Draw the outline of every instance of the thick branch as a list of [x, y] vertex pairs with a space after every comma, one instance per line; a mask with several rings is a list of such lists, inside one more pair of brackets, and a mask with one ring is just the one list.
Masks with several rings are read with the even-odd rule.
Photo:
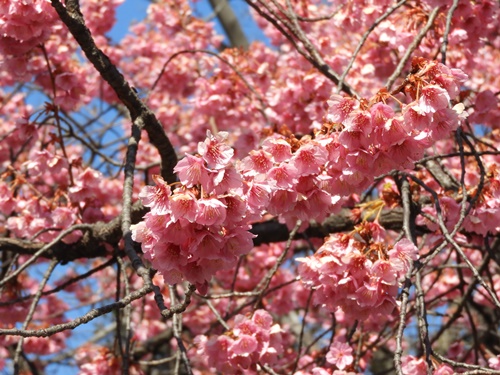
[[[327, 236], [331, 233], [338, 233], [353, 230], [355, 225], [360, 221], [353, 219], [350, 209], [343, 209], [339, 214], [333, 215], [328, 218], [322, 223], [311, 223], [308, 229], [302, 233], [299, 233], [295, 238], [322, 238]], [[285, 224], [282, 224], [274, 220], [255, 224], [250, 231], [258, 236], [254, 240], [254, 245], [259, 245], [265, 243], [287, 241], [290, 232]], [[401, 208], [397, 208], [390, 210], [384, 210], [379, 217], [379, 223], [386, 229], [398, 231], [402, 229], [403, 217], [403, 213]], [[373, 218], [368, 219], [373, 221]]]
[[[55, 258], [64, 263], [72, 261], [79, 258], [92, 258], [105, 256], [110, 253], [105, 246], [106, 243], [113, 246], [118, 244], [122, 237], [121, 224], [121, 216], [119, 216], [108, 223], [99, 222], [94, 224], [90, 230], [85, 231], [81, 239], [75, 243], [69, 244], [60, 241], [45, 252], [41, 257], [48, 258]], [[9, 251], [18, 254], [28, 254], [33, 255], [47, 244], [12, 238], [0, 238], [0, 252]], [[132, 213], [132, 222], [136, 223], [140, 221], [147, 211], [139, 202], [133, 206]]]
[[210, 3], [226, 34], [230, 42], [231, 47], [238, 47], [247, 48], [249, 44], [247, 39], [235, 14], [232, 8], [227, 0], [209, 0]]
[[[121, 221], [121, 215], [108, 223], [97, 222], [90, 230], [85, 232], [80, 240], [72, 244], [66, 244], [60, 241], [43, 254], [43, 258], [56, 258], [64, 264], [79, 258], [92, 258], [105, 256], [110, 253], [106, 248], [105, 243], [115, 247], [122, 238]], [[350, 209], [343, 209], [340, 213], [329, 217], [322, 223], [311, 223], [308, 229], [303, 234], [299, 234], [296, 238], [302, 238], [306, 236], [310, 238], [323, 238], [329, 234], [352, 230], [359, 221], [352, 219]], [[286, 241], [289, 237], [289, 231], [286, 226], [274, 220], [255, 224], [250, 231], [258, 236], [254, 240], [255, 246], [265, 243]], [[17, 254], [28, 254], [32, 255], [42, 248], [46, 244], [31, 242], [32, 241], [10, 238], [0, 238], [0, 251], [10, 251]], [[378, 221], [385, 229], [394, 230], [401, 230], [403, 217], [400, 207], [395, 209], [382, 211]], [[139, 202], [133, 206], [132, 215], [132, 224], [140, 221], [147, 211]]]

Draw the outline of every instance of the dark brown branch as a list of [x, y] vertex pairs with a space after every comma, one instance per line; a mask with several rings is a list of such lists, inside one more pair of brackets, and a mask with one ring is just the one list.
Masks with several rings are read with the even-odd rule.
[[[310, 223], [309, 228], [302, 233], [297, 234], [296, 238], [322, 238], [327, 236], [331, 233], [338, 233], [353, 230], [355, 225], [361, 222], [352, 218], [352, 212], [348, 209], [343, 209], [340, 213], [329, 217], [322, 223]], [[250, 231], [258, 236], [254, 239], [254, 245], [259, 245], [265, 243], [286, 241], [290, 233], [286, 225], [280, 223], [275, 220], [254, 224]], [[401, 208], [397, 208], [390, 210], [383, 210], [379, 218], [379, 222], [385, 229], [398, 231], [402, 229], [403, 217], [403, 212]], [[423, 232], [425, 228], [416, 228]], [[368, 219], [373, 221], [373, 218]]]
[[[75, 243], [69, 244], [60, 241], [45, 252], [41, 257], [48, 258], [56, 258], [62, 263], [67, 263], [76, 259], [83, 258], [95, 258], [110, 255], [104, 244], [117, 245], [122, 238], [121, 223], [121, 215], [108, 223], [99, 222], [92, 225], [89, 225], [90, 229], [85, 231], [81, 239]], [[9, 251], [18, 254], [34, 254], [47, 244], [34, 242], [26, 240], [11, 238], [0, 238], [0, 252]], [[139, 222], [147, 211], [140, 203], [136, 203], [133, 207], [132, 212], [132, 222], [135, 223]]]
[[111, 62], [109, 58], [97, 47], [85, 22], [79, 8], [77, 0], [66, 0], [66, 7], [58, 0], [51, 0], [51, 3], [60, 17], [82, 49], [88, 59], [94, 66], [104, 79], [113, 89], [122, 103], [126, 106], [130, 114], [132, 121], [147, 132], [151, 143], [157, 148], [161, 157], [162, 165], [162, 176], [167, 183], [172, 183], [176, 181], [176, 177], [173, 170], [177, 162], [177, 157], [175, 151], [162, 126], [154, 114], [141, 100], [119, 71]]
[[[122, 238], [121, 223], [121, 216], [108, 223], [98, 222], [85, 232], [80, 240], [72, 244], [66, 244], [60, 241], [42, 254], [42, 258], [55, 258], [64, 264], [80, 258], [93, 258], [111, 255], [106, 248], [105, 243], [115, 247]], [[352, 230], [359, 220], [353, 220], [350, 209], [344, 209], [338, 214], [332, 215], [322, 223], [311, 223], [308, 229], [302, 234], [298, 234], [296, 238], [323, 238], [329, 234]], [[286, 225], [278, 223], [275, 219], [270, 221], [254, 224], [250, 231], [258, 236], [254, 240], [254, 245], [257, 246], [266, 243], [286, 241], [289, 237], [289, 231]], [[0, 238], [0, 252], [7, 251], [18, 254], [27, 254], [32, 255], [42, 248], [46, 244], [31, 242], [32, 241], [10, 238]], [[401, 208], [396, 208], [391, 210], [384, 210], [379, 217], [379, 222], [386, 230], [401, 230], [403, 217]], [[132, 215], [132, 223], [138, 223], [147, 211], [139, 202], [133, 206]], [[426, 232], [425, 228], [416, 228], [421, 232]]]
[[142, 342], [137, 342], [132, 352], [133, 357], [136, 361], [149, 354], [155, 352], [157, 352], [160, 347], [166, 343], [170, 342], [173, 336], [173, 331], [171, 327], [169, 327], [157, 335], [149, 339]]
[[454, 192], [458, 192], [460, 186], [452, 174], [447, 171], [441, 164], [434, 160], [429, 160], [423, 164], [431, 174], [439, 183], [444, 189], [448, 191], [450, 190]]

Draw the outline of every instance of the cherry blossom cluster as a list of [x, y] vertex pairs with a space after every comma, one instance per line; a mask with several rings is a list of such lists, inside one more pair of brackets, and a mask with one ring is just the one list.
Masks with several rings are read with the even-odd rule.
[[[417, 258], [417, 248], [407, 240], [394, 241], [376, 224], [364, 224], [349, 234], [330, 236], [327, 240], [307, 239], [320, 250], [311, 257], [298, 259], [301, 282], [297, 276], [292, 252], [274, 275], [259, 304], [266, 309], [252, 313], [249, 302], [286, 247], [282, 242], [253, 247], [249, 224], [275, 217], [292, 227], [298, 222], [320, 221], [356, 198], [376, 177], [393, 169], [413, 168], [413, 162], [432, 153], [459, 182], [463, 176], [469, 203], [475, 201], [454, 239], [475, 267], [483, 264], [489, 239], [500, 232], [499, 156], [490, 154], [450, 157], [442, 155], [458, 152], [456, 142], [447, 138], [469, 112], [466, 134], [478, 124], [489, 127], [479, 137], [469, 137], [478, 151], [498, 150], [500, 69], [499, 4], [496, 0], [461, 1], [452, 13], [452, 1], [432, 0], [408, 1], [372, 30], [345, 79], [361, 98], [333, 94], [336, 84], [314, 68], [273, 25], [261, 18], [260, 24], [277, 48], [270, 48], [267, 43], [252, 43], [248, 49], [224, 48], [211, 25], [196, 17], [196, 1], [157, 0], [149, 7], [146, 19], [133, 25], [124, 40], [111, 42], [108, 34], [120, 0], [80, 0], [82, 13], [97, 45], [102, 48], [164, 125], [178, 154], [188, 153], [176, 168], [180, 183], [169, 185], [155, 175], [155, 186], [145, 187], [139, 196], [150, 211], [132, 231], [153, 267], [161, 271], [154, 276], [168, 307], [173, 304], [166, 285], [190, 280], [205, 294], [212, 274], [211, 291], [228, 297], [209, 295], [210, 302], [196, 294], [182, 317], [182, 338], [196, 374], [279, 372], [297, 361], [296, 375], [346, 375], [373, 370], [373, 352], [380, 348], [395, 352], [394, 338], [396, 295], [411, 262]], [[84, 119], [121, 102], [113, 91], [100, 79], [50, 5], [50, 0], [0, 0], [0, 86], [8, 88], [0, 92], [0, 235], [21, 244], [47, 242], [75, 223], [109, 222], [121, 213], [122, 175], [110, 176], [117, 168], [97, 170], [86, 164], [88, 154], [103, 153], [119, 166], [123, 155], [102, 146], [109, 136], [94, 139], [93, 125], [83, 126]], [[248, 3], [274, 6], [283, 15], [290, 5], [298, 15], [298, 23], [332, 70], [342, 75], [363, 33], [395, 3], [391, 0], [363, 1], [277, 1]], [[437, 254], [431, 251], [443, 242], [432, 200], [415, 222], [433, 232], [418, 238], [421, 254], [432, 254], [432, 259], [424, 258], [421, 281], [426, 309], [444, 309], [442, 322], [453, 316], [464, 285], [478, 282], [470, 270], [461, 266], [463, 259], [447, 247]], [[38, 329], [68, 321], [63, 312], [115, 298], [113, 284], [131, 274], [110, 267], [93, 274], [87, 283], [74, 282], [64, 288], [67, 304], [53, 294], [43, 295], [28, 329]], [[38, 291], [40, 273], [47, 261], [42, 254], [35, 265], [1, 288], [0, 328], [16, 328], [26, 317], [32, 300], [16, 300]], [[160, 338], [173, 323], [162, 319], [152, 294], [131, 303], [132, 340], [143, 341]], [[117, 374], [125, 365], [116, 351], [90, 343], [74, 353], [82, 374]], [[408, 75], [395, 90], [370, 96], [385, 84], [436, 6], [440, 13], [412, 55], [446, 60], [446, 65], [420, 58], [404, 67]], [[444, 223], [450, 232], [460, 220], [462, 189], [456, 194], [444, 190], [433, 176], [420, 166], [416, 175], [438, 194]], [[65, 350], [70, 330], [48, 338], [24, 338], [23, 352], [31, 367], [44, 367], [36, 358]], [[467, 340], [457, 340], [446, 353], [448, 358], [500, 370], [500, 357], [484, 348], [473, 350]], [[139, 144], [134, 200], [151, 173], [158, 173], [158, 152], [146, 141]], [[443, 364], [430, 366], [423, 358], [404, 356], [402, 373], [447, 375], [457, 370]], [[50, 277], [60, 287], [103, 261], [73, 261], [64, 277], [58, 271]], [[0, 335], [0, 370], [10, 372], [17, 337]], [[481, 275], [498, 296], [500, 288], [498, 266], [492, 261], [481, 268]], [[48, 103], [43, 111], [25, 105], [24, 90], [38, 90]], [[6, 276], [31, 256], [22, 254], [11, 259], [9, 247], [1, 266]], [[480, 287], [470, 298], [488, 315], [494, 302]], [[475, 310], [469, 320], [464, 315], [455, 322], [463, 333], [480, 325]], [[224, 335], [213, 309], [224, 319], [245, 305]], [[441, 51], [448, 14], [452, 18], [446, 56]], [[304, 333], [300, 354], [292, 337], [303, 321]], [[348, 330], [354, 319], [366, 319], [347, 344]], [[130, 373], [141, 373], [134, 354], [127, 363]], [[139, 290], [144, 284], [136, 274], [130, 278], [131, 290]], [[400, 204], [396, 186], [392, 185], [380, 195], [394, 193], [394, 207]], [[67, 244], [78, 240], [82, 234], [76, 231], [62, 240]], [[173, 353], [178, 348], [174, 339], [162, 346]], [[428, 199], [427, 192], [412, 187], [412, 192]], [[220, 58], [195, 50], [219, 51]], [[407, 309], [407, 321], [411, 322], [416, 309]], [[54, 126], [56, 116], [61, 120], [62, 134]], [[140, 359], [158, 359], [156, 351]], [[326, 308], [309, 307], [311, 295], [315, 304]], [[486, 176], [479, 193], [480, 174]], [[108, 123], [108, 115], [95, 121]], [[463, 70], [470, 78], [465, 87]], [[382, 321], [388, 330], [377, 330]], [[320, 336], [330, 329], [332, 337]]]
[[50, 1], [44, 0], [36, 0], [30, 1], [14, 0], [0, 2], [0, 53], [7, 55], [19, 55], [25, 53], [39, 44], [44, 42], [49, 36], [51, 31], [50, 27], [58, 20], [57, 15], [51, 6]]
[[[1, 136], [0, 149], [0, 165], [4, 171], [7, 166], [12, 165], [11, 160], [11, 155], [21, 153], [25, 150], [33, 146], [39, 138], [37, 130], [34, 124], [28, 120], [29, 114], [33, 109], [25, 101], [25, 97], [22, 93], [17, 93], [0, 108], [0, 132]], [[9, 95], [0, 89], [0, 97], [6, 97]]]
[[252, 239], [253, 235], [249, 232], [248, 220], [252, 219], [251, 212], [242, 198], [242, 179], [230, 162], [234, 152], [225, 142], [228, 133], [220, 132], [215, 136], [208, 132], [206, 141], [198, 143], [198, 156], [188, 155], [178, 163], [175, 169], [180, 179], [180, 185], [172, 191], [171, 187], [159, 176], [153, 177], [157, 186], [145, 186], [139, 195], [144, 205], [151, 209], [139, 224], [132, 226], [134, 240], [141, 242], [144, 253], [169, 284], [178, 283], [185, 279], [197, 286], [198, 290], [202, 293], [207, 290], [208, 282], [214, 273], [218, 270], [234, 267], [239, 255], [249, 252], [253, 246]]
[[391, 246], [387, 246], [385, 230], [376, 223], [365, 223], [356, 228], [352, 234], [337, 234], [329, 237], [313, 256], [296, 259], [301, 263], [299, 267], [299, 274], [303, 282], [310, 287], [315, 289], [314, 298], [316, 304], [322, 305], [329, 311], [333, 313], [339, 308], [343, 310], [348, 318], [354, 320], [362, 320], [379, 316], [389, 316], [397, 305], [396, 300], [401, 283], [413, 260], [417, 260], [418, 250], [412, 242], [404, 238]]
[[[497, 235], [500, 231], [500, 226], [499, 222], [500, 216], [500, 183], [498, 165], [498, 157], [492, 159], [490, 158], [486, 162], [488, 166], [486, 179], [485, 180], [485, 186], [478, 197], [478, 201], [464, 221], [464, 228], [468, 231], [477, 233], [485, 236], [489, 234]], [[470, 195], [474, 195], [474, 191], [472, 191]]]
[[[13, 328], [26, 319], [30, 308], [30, 303], [22, 300], [13, 304], [11, 303], [21, 297], [21, 289], [30, 293], [35, 293], [38, 287], [38, 280], [25, 274], [24, 276], [10, 282], [2, 288], [2, 293], [0, 298], [0, 302], [8, 304], [0, 306], [0, 328]], [[31, 329], [42, 329], [47, 328], [47, 317], [51, 318], [51, 324], [59, 324], [67, 321], [66, 317], [61, 312], [68, 309], [67, 303], [57, 296], [53, 295], [48, 295], [43, 297], [32, 318], [30, 325]], [[66, 341], [71, 334], [67, 331], [55, 333], [52, 340], [47, 340], [41, 337], [31, 337], [25, 338], [26, 349], [26, 353], [41, 355], [48, 355], [60, 352], [66, 348]], [[18, 343], [20, 337], [12, 336], [0, 335], [0, 347], [7, 348]], [[19, 258], [22, 263], [29, 258], [24, 255]]]
[[[84, 375], [92, 375], [97, 374], [108, 375], [112, 375], [120, 372], [123, 367], [121, 359], [114, 354], [109, 348], [102, 346], [85, 345], [77, 349], [75, 358], [80, 370], [79, 374]], [[137, 364], [132, 364], [129, 369], [129, 373], [132, 375], [140, 375], [145, 374]]]
[[272, 366], [277, 363], [283, 354], [285, 349], [283, 345], [282, 330], [278, 324], [273, 324], [273, 317], [265, 310], [256, 310], [251, 317], [244, 315], [237, 315], [234, 319], [233, 328], [222, 335], [209, 338], [203, 335], [197, 336], [195, 339], [198, 349], [198, 355], [207, 358], [207, 363], [209, 367], [214, 368], [224, 374], [239, 374], [244, 370], [249, 370], [249, 373], [255, 373], [259, 366], [265, 365]]
[[[89, 167], [83, 169], [76, 154], [68, 160], [59, 155], [51, 145], [42, 151], [35, 149], [30, 150], [29, 159], [18, 170], [11, 166], [2, 176], [5, 181], [0, 181], [0, 207], [5, 218], [4, 227], [10, 231], [19, 238], [29, 238], [34, 241], [50, 242], [59, 235], [61, 231], [77, 223], [91, 223], [108, 220], [118, 214], [120, 209], [119, 205], [122, 193], [122, 186], [118, 180], [103, 179], [101, 173]], [[81, 237], [81, 231], [72, 231], [61, 240], [66, 243], [73, 243]], [[10, 138], [15, 147], [17, 133], [27, 132], [23, 126], [19, 126]], [[67, 146], [68, 151], [77, 151], [73, 146]], [[35, 130], [32, 137], [36, 139], [37, 134]], [[70, 180], [70, 170], [73, 177]]]
[[[404, 104], [382, 89], [371, 101], [333, 94], [328, 102], [329, 108], [324, 126], [315, 132], [314, 138], [308, 135], [298, 139], [286, 129], [272, 134], [263, 141], [260, 149], [253, 151], [243, 159], [238, 168], [251, 187], [248, 194], [249, 204], [262, 208], [291, 225], [298, 219], [321, 220], [336, 210], [342, 202], [342, 198], [367, 187], [375, 177], [396, 168], [411, 168], [430, 145], [447, 136], [459, 126], [462, 117], [463, 107], [459, 105], [450, 109], [450, 99], [458, 96], [460, 84], [467, 78], [462, 72], [434, 61], [415, 59], [412, 73], [405, 81], [402, 88], [412, 102]], [[392, 98], [402, 107], [397, 111], [385, 102]]]
[[289, 138], [278, 134], [274, 134], [263, 141], [261, 150], [251, 151], [249, 155], [243, 159], [239, 167], [243, 176], [248, 183], [249, 189], [246, 196], [250, 205], [255, 206], [273, 215], [279, 216], [280, 220], [285, 221], [292, 227], [297, 219], [308, 220], [306, 219], [321, 220], [340, 206], [340, 196], [332, 192], [330, 187], [333, 182], [323, 171], [328, 162], [328, 150], [318, 141], [308, 138], [300, 143], [292, 134]]
[[500, 127], [500, 98], [493, 92], [489, 89], [482, 91], [476, 95], [474, 103], [474, 111], [470, 118], [472, 122], [489, 126], [495, 129]]
[[413, 166], [413, 162], [422, 157], [427, 147], [448, 135], [459, 126], [463, 109], [460, 105], [450, 109], [450, 100], [458, 96], [460, 84], [466, 79], [466, 75], [456, 69], [451, 69], [437, 62], [417, 58], [412, 66], [415, 73], [411, 74], [403, 84], [405, 93], [412, 101], [406, 105], [398, 101], [401, 108], [397, 112], [385, 102], [394, 96], [382, 90], [368, 102], [338, 95], [333, 95], [329, 102], [330, 107], [326, 118], [328, 123], [323, 132], [341, 130], [328, 136], [319, 135], [334, 158], [327, 167], [328, 173], [341, 188], [339, 192], [346, 194], [367, 185], [372, 178], [395, 168], [409, 168]]
[[[486, 181], [486, 183], [476, 205], [472, 207], [469, 213], [463, 222], [463, 226], [466, 231], [479, 234], [485, 236], [489, 233], [496, 234], [500, 232], [500, 226], [499, 222], [500, 216], [500, 185], [496, 171], [492, 171]], [[460, 216], [461, 202], [451, 197], [446, 196], [442, 196], [439, 200], [443, 220], [448, 230], [452, 231], [459, 220]], [[439, 226], [437, 222], [431, 221], [425, 218], [417, 221], [423, 224], [430, 229], [435, 231], [439, 230]], [[436, 210], [434, 206], [425, 206], [422, 211], [436, 218]], [[472, 190], [472, 197], [474, 193]]]
[[[48, 0], [36, 0], [32, 1], [15, 0], [0, 2], [0, 53], [2, 57], [0, 61], [0, 84], [13, 85], [21, 81], [28, 81], [32, 76], [31, 72], [41, 72], [45, 68], [41, 48], [35, 48], [41, 46], [49, 40], [55, 26], [58, 22], [58, 17]], [[32, 58], [38, 54], [40, 59]]]
[[173, 284], [186, 278], [204, 290], [215, 270], [232, 267], [238, 256], [251, 250], [251, 236], [246, 231], [251, 220], [266, 212], [276, 216], [291, 226], [298, 220], [322, 220], [340, 207], [343, 197], [366, 187], [374, 177], [395, 168], [410, 168], [429, 145], [446, 136], [460, 124], [459, 110], [449, 108], [450, 98], [457, 96], [460, 84], [465, 78], [465, 74], [433, 61], [418, 59], [414, 62], [413, 72], [404, 84], [404, 92], [413, 100], [398, 112], [384, 102], [393, 97], [383, 90], [370, 101], [333, 95], [329, 103], [330, 107], [324, 127], [315, 133], [315, 137], [305, 136], [299, 139], [285, 130], [272, 134], [263, 141], [260, 149], [252, 151], [235, 168], [230, 162], [235, 152], [227, 144], [228, 135], [222, 131], [215, 137], [209, 132], [205, 141], [198, 144], [198, 156], [188, 155], [175, 167], [182, 185], [172, 190], [161, 178], [155, 177], [156, 187], [144, 187], [141, 197], [144, 205], [151, 208], [144, 221], [134, 228], [134, 238], [143, 244], [143, 249], [156, 268]]
[[[481, 156], [483, 172], [473, 156], [466, 156], [464, 181], [469, 200], [465, 201], [466, 207], [470, 210], [466, 216], [462, 226], [470, 234], [483, 235], [499, 233], [500, 229], [499, 223], [500, 213], [500, 194], [499, 171], [500, 155], [494, 154]], [[421, 172], [419, 177], [438, 193], [442, 219], [447, 229], [451, 232], [459, 221], [462, 204], [462, 195], [452, 196], [441, 187], [431, 175]], [[431, 217], [438, 217], [434, 204], [426, 206], [422, 207], [422, 211], [428, 214], [426, 218], [417, 216], [417, 224], [426, 226], [433, 231], [439, 231], [439, 223]], [[460, 156], [443, 159], [442, 163], [458, 182], [462, 173], [462, 167]], [[441, 144], [433, 152], [434, 154], [455, 152], [455, 148]], [[500, 140], [500, 135], [496, 132], [490, 135], [491, 142], [495, 143]], [[488, 151], [488, 148], [483, 145], [478, 145], [479, 151]], [[484, 173], [484, 181], [479, 191], [481, 173]], [[474, 205], [470, 207], [472, 197], [474, 201]]]

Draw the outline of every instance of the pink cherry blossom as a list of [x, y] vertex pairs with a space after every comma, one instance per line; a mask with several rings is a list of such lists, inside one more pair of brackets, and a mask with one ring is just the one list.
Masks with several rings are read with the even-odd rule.
[[280, 188], [292, 188], [295, 183], [297, 183], [298, 172], [296, 168], [292, 165], [287, 163], [283, 163], [278, 166], [274, 167], [269, 170], [267, 174], [270, 180], [275, 182], [276, 186]]
[[209, 168], [220, 169], [226, 166], [226, 165], [233, 156], [234, 150], [223, 142], [227, 139], [228, 134], [224, 132], [220, 132], [215, 136], [209, 131], [207, 131], [207, 138], [205, 142], [199, 143], [198, 148], [198, 152], [203, 158], [207, 163]]
[[244, 158], [242, 162], [244, 168], [250, 171], [255, 174], [264, 173], [268, 171], [273, 165], [271, 159], [272, 155], [265, 151], [262, 150], [258, 151], [251, 151], [248, 157]]
[[291, 147], [289, 143], [285, 140], [280, 138], [275, 138], [269, 137], [264, 141], [262, 146], [264, 150], [271, 154], [272, 158], [273, 158], [274, 162], [279, 163], [284, 161], [289, 160], [292, 154], [291, 151]]
[[417, 358], [410, 355], [402, 357], [402, 368], [404, 372], [405, 373], [419, 375], [423, 375], [427, 374], [427, 366], [425, 361], [424, 358]]
[[139, 196], [141, 199], [144, 206], [151, 208], [151, 212], [156, 215], [162, 215], [167, 213], [170, 209], [169, 204], [169, 198], [171, 194], [171, 189], [166, 183], [161, 176], [154, 176], [153, 178], [157, 186], [152, 187], [147, 185], [142, 191]]
[[325, 150], [317, 145], [313, 144], [309, 144], [299, 148], [299, 149], [294, 155], [291, 160], [295, 165], [297, 169], [299, 176], [314, 174], [318, 173], [321, 166], [325, 164], [327, 159], [327, 154]]
[[331, 113], [327, 116], [327, 120], [335, 123], [339, 123], [345, 120], [350, 113], [355, 109], [357, 109], [358, 105], [357, 101], [351, 98], [341, 96], [336, 94], [331, 96], [328, 103], [331, 109]]
[[424, 113], [433, 113], [437, 111], [448, 107], [449, 103], [450, 97], [447, 91], [441, 87], [437, 85], [429, 85], [424, 87], [421, 91], [421, 95], [419, 101], [419, 105], [421, 109]]
[[329, 352], [327, 353], [326, 358], [328, 362], [334, 364], [338, 369], [342, 370], [348, 366], [352, 363], [354, 359], [352, 353], [353, 350], [348, 344], [335, 341], [330, 346]]
[[186, 191], [182, 193], [174, 194], [170, 197], [169, 203], [171, 211], [171, 216], [173, 221], [176, 221], [182, 218], [190, 222], [194, 222], [197, 214], [197, 209], [198, 207], [196, 197], [190, 191]]
[[201, 184], [204, 186], [208, 186], [209, 180], [209, 171], [205, 165], [203, 159], [192, 155], [186, 154], [185, 158], [179, 161], [174, 169], [174, 170], [178, 175], [181, 182], [188, 187], [191, 187], [195, 185]]
[[493, 369], [498, 370], [500, 369], [500, 355], [495, 356], [497, 357], [491, 357], [488, 361], [488, 363], [489, 367]]
[[409, 268], [411, 262], [417, 259], [418, 255], [418, 250], [412, 242], [407, 239], [402, 239], [396, 243], [392, 249], [388, 251], [388, 255], [394, 267], [398, 270], [400, 277], [404, 274], [401, 273], [404, 272]]
[[226, 217], [226, 206], [222, 202], [217, 199], [202, 199], [197, 202], [198, 210], [195, 221], [202, 225], [215, 225], [220, 224], [225, 221]]

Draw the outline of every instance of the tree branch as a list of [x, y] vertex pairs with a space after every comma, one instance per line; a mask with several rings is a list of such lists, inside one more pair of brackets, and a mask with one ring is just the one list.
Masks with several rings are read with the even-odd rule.
[[177, 157], [174, 149], [161, 124], [154, 114], [141, 100], [116, 67], [112, 64], [110, 60], [96, 45], [89, 30], [86, 26], [78, 4], [78, 0], [66, 0], [66, 7], [58, 0], [51, 0], [52, 5], [60, 17], [82, 49], [88, 59], [106, 81], [113, 89], [122, 103], [126, 106], [129, 111], [132, 121], [147, 132], [151, 143], [156, 147], [160, 154], [162, 163], [161, 174], [165, 181], [172, 183], [176, 181], [176, 177], [173, 170], [177, 162]]
[[229, 4], [227, 0], [209, 0], [212, 7], [216, 16], [219, 20], [230, 42], [230, 47], [241, 47], [245, 49], [248, 47], [249, 43], [234, 12], [232, 8]]
[[[44, 252], [41, 257], [58, 259], [62, 264], [81, 258], [90, 258], [103, 257], [110, 254], [105, 245], [116, 246], [122, 237], [121, 224], [121, 215], [108, 223], [99, 222], [92, 225], [87, 225], [89, 228], [80, 240], [73, 244], [69, 244], [59, 241]], [[329, 234], [352, 230], [359, 221], [353, 218], [350, 210], [346, 208], [339, 213], [331, 216], [321, 223], [311, 222], [305, 232], [297, 234], [296, 238], [324, 238]], [[266, 243], [287, 241], [290, 232], [285, 224], [281, 224], [275, 220], [268, 221], [254, 224], [250, 232], [257, 235], [253, 242], [255, 246]], [[0, 251], [10, 251], [17, 254], [34, 254], [47, 244], [12, 238], [0, 238]], [[399, 231], [402, 227], [403, 216], [401, 207], [388, 210], [384, 210], [379, 217], [379, 223], [386, 229]], [[147, 211], [138, 201], [133, 207], [131, 223], [138, 223]], [[419, 232], [427, 232], [426, 227], [416, 227]]]

